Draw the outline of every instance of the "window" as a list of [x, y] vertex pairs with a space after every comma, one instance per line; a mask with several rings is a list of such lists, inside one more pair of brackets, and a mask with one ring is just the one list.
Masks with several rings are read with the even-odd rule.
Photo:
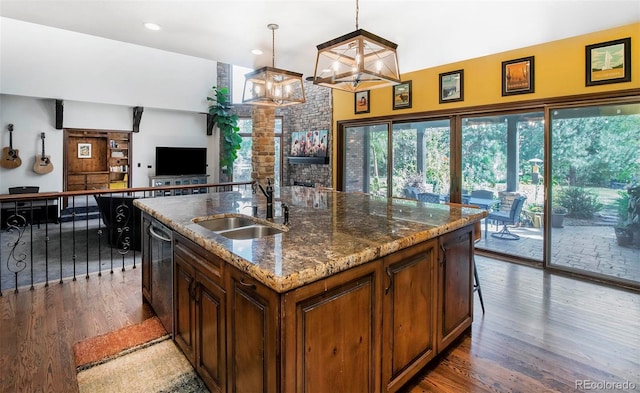
[[235, 104], [241, 104], [242, 102], [244, 86], [245, 78], [245, 74], [254, 70], [249, 68], [232, 65], [232, 85], [231, 89], [232, 103]]
[[[238, 125], [240, 129], [239, 135], [242, 139], [241, 147], [237, 154], [237, 158], [233, 166], [233, 180], [238, 182], [247, 181], [251, 181], [252, 169], [252, 122], [251, 118], [239, 118]], [[276, 116], [274, 127], [275, 158], [274, 169], [274, 185], [280, 185], [281, 175], [281, 171], [282, 151], [281, 147], [282, 135], [282, 118]]]

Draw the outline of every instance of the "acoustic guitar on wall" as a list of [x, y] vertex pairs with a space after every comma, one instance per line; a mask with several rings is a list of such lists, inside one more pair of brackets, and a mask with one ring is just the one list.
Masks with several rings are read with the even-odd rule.
[[50, 156], [45, 155], [45, 133], [41, 131], [42, 150], [42, 154], [36, 156], [35, 162], [33, 168], [33, 172], [40, 174], [47, 174], [53, 170], [53, 165], [51, 161]]
[[2, 149], [2, 155], [0, 161], [0, 167], [11, 169], [19, 167], [22, 163], [21, 159], [19, 156], [19, 152], [17, 149], [13, 149], [12, 140], [13, 124], [9, 124], [8, 127], [10, 139], [9, 146]]

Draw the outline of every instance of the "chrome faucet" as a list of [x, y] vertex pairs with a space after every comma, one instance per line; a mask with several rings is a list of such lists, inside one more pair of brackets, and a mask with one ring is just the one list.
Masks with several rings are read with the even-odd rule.
[[257, 184], [260, 189], [265, 196], [267, 200], [266, 201], [266, 219], [273, 219], [273, 187], [269, 178], [267, 178], [267, 182], [266, 191], [261, 184]]

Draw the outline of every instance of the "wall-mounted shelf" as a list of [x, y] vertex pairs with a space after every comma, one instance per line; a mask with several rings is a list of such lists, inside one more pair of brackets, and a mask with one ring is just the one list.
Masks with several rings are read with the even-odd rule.
[[288, 162], [291, 164], [329, 164], [329, 158], [328, 156], [326, 157], [288, 157]]

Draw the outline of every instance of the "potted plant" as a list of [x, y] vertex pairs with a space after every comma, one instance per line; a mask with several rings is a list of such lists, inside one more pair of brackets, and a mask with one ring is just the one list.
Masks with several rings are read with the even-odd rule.
[[551, 222], [551, 226], [555, 228], [563, 228], [563, 223], [565, 215], [567, 215], [568, 211], [565, 207], [561, 206], [557, 206], [552, 208]]
[[525, 210], [525, 213], [528, 217], [534, 228], [539, 228], [543, 226], [544, 218], [544, 212], [543, 205], [538, 203], [530, 203]]
[[232, 112], [233, 106], [230, 100], [228, 89], [213, 87], [214, 97], [207, 97], [207, 100], [213, 102], [209, 107], [209, 113], [211, 116], [212, 125], [218, 127], [220, 131], [221, 148], [220, 157], [220, 169], [225, 172], [228, 180], [231, 180], [233, 164], [237, 157], [237, 151], [241, 148], [242, 139], [238, 134], [239, 130], [238, 123], [238, 116]]

